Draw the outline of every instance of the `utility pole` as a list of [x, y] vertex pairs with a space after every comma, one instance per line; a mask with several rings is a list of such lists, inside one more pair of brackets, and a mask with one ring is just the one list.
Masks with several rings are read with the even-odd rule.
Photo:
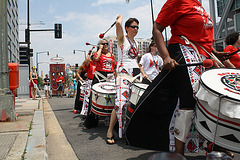
[[29, 71], [29, 75], [31, 70], [30, 67], [31, 69], [30, 62], [30, 7], [29, 0], [27, 2], [27, 28], [25, 34], [25, 42], [27, 42], [27, 55], [28, 59]]
[[0, 94], [0, 121], [4, 121], [8, 120], [15, 121], [16, 119], [16, 115], [14, 105], [14, 97], [9, 89], [9, 80], [8, 61], [8, 50], [7, 35], [8, 37], [7, 28], [7, 0], [0, 0], [0, 47]]
[[2, 1], [0, 1], [0, 13], [1, 11], [0, 18], [0, 53], [1, 53], [0, 60], [0, 65], [1, 71], [0, 69], [1, 74], [0, 89], [2, 93], [6, 93], [4, 92], [9, 88], [8, 79], [8, 63], [7, 44], [7, 17], [6, 19], [7, 13], [7, 9], [6, 1], [4, 0]]

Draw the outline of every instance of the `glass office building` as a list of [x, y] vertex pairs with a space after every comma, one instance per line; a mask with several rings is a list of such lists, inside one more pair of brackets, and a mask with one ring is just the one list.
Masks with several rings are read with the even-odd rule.
[[[240, 0], [216, 0], [217, 2], [217, 16], [222, 18], [221, 19], [221, 20], [218, 24], [217, 22], [217, 27], [215, 27], [215, 30], [220, 29], [218, 33], [215, 34], [215, 46], [218, 51], [223, 51], [226, 45], [224, 41], [226, 36], [231, 33], [235, 31], [236, 31], [240, 32]], [[222, 20], [222, 24], [221, 22]]]

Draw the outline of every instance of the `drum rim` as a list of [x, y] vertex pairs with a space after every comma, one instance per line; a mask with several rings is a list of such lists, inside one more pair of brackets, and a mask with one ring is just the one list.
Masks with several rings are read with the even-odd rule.
[[235, 101], [237, 101], [239, 104], [240, 102], [240, 100], [235, 98], [230, 97], [227, 95], [222, 94], [212, 89], [203, 82], [202, 78], [200, 78], [199, 82], [207, 89], [215, 94], [217, 94], [220, 98], [220, 96], [224, 96], [222, 97], [225, 98]]
[[99, 94], [103, 94], [106, 95], [104, 94], [109, 95], [116, 95], [116, 93], [105, 93], [97, 91], [92, 88], [91, 92], [92, 91], [93, 91]]
[[[112, 95], [116, 95], [116, 93], [115, 92], [111, 93], [106, 93], [98, 91], [96, 91], [93, 87], [93, 86], [98, 84], [99, 86], [99, 83], [97, 83], [93, 85], [91, 89], [93, 89], [91, 90], [97, 93], [104, 94]], [[99, 82], [102, 84], [109, 84], [109, 82]], [[114, 86], [116, 91], [116, 86], [114, 84]], [[115, 83], [111, 83], [113, 84]], [[113, 89], [113, 91], [114, 91], [114, 90]]]

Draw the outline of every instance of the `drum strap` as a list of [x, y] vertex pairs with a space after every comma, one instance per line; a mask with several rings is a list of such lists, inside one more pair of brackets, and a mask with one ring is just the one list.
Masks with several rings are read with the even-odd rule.
[[[100, 82], [104, 81], [108, 82], [111, 80], [106, 77], [101, 73], [97, 71], [95, 71], [95, 76], [98, 80]], [[103, 79], [98, 78], [100, 77]]]
[[[138, 75], [137, 75], [133, 77], [127, 74], [123, 73], [118, 73], [116, 80], [116, 85], [119, 85], [120, 81], [119, 79], [122, 78], [126, 79], [132, 83], [134, 82], [138, 82], [138, 83], [142, 82], [142, 77], [140, 72]], [[140, 80], [136, 79], [139, 77], [140, 77]]]
[[78, 80], [82, 86], [83, 84], [84, 86], [84, 82], [83, 82], [79, 80]]
[[187, 37], [183, 36], [181, 36], [181, 39], [183, 39], [187, 45], [191, 44], [197, 53], [201, 61], [203, 60], [200, 58], [198, 50], [195, 45], [196, 44], [208, 54], [211, 58], [215, 60], [215, 61], [220, 67], [225, 68], [225, 67], [217, 57], [212, 53], [211, 54], [204, 48], [196, 42], [194, 42], [194, 43], [188, 40]]

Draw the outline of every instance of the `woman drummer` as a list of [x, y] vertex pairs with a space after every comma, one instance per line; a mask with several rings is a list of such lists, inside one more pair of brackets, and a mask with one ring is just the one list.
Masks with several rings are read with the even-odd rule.
[[75, 98], [74, 109], [74, 113], [80, 113], [82, 109], [83, 102], [81, 101], [80, 101], [81, 83], [84, 83], [87, 78], [85, 75], [86, 71], [85, 72], [84, 62], [79, 68], [77, 72], [76, 71], [76, 76], [78, 80], [77, 85], [77, 93]]
[[124, 113], [124, 104], [129, 100], [130, 90], [130, 81], [124, 78], [119, 76], [121, 72], [122, 73], [133, 77], [140, 74], [140, 71], [139, 66], [137, 62], [138, 52], [138, 44], [135, 40], [134, 37], [137, 35], [139, 27], [139, 21], [135, 18], [129, 18], [125, 23], [125, 29], [127, 34], [125, 37], [124, 34], [122, 24], [122, 20], [123, 18], [121, 14], [117, 17], [116, 24], [116, 31], [118, 42], [118, 61], [117, 72], [118, 76], [116, 82], [117, 83], [116, 88], [116, 92], [115, 106], [112, 112], [110, 120], [110, 124], [107, 133], [107, 141], [106, 139], [107, 144], [113, 144], [115, 143], [113, 133], [113, 129], [116, 123], [118, 119], [119, 123], [119, 137], [122, 138], [122, 134], [123, 120], [122, 113]]
[[[103, 39], [99, 41], [98, 45], [98, 49], [96, 53], [94, 54], [93, 59], [96, 65], [96, 69], [93, 80], [92, 81], [92, 85], [96, 84], [97, 83], [106, 81], [108, 79], [114, 78], [114, 74], [116, 63], [116, 61], [114, 56], [112, 53], [108, 52], [108, 41], [105, 39]], [[94, 127], [98, 125], [98, 116], [91, 112], [91, 104], [92, 106], [91, 100], [91, 96], [90, 94], [88, 112], [87, 117], [84, 123], [84, 128], [82, 129], [88, 129]]]
[[[217, 52], [212, 46], [213, 40], [213, 22], [211, 18], [204, 9], [199, 1], [195, 0], [168, 0], [162, 8], [154, 24], [153, 29], [154, 40], [155, 40], [158, 50], [163, 60], [164, 69], [167, 69], [163, 72], [167, 74], [167, 70], [171, 70], [164, 80], [171, 91], [175, 91], [180, 100], [180, 107], [175, 122], [175, 129], [174, 131], [176, 152], [184, 155], [184, 144], [191, 125], [191, 121], [196, 101], [194, 97], [194, 92], [192, 87], [198, 80], [203, 68], [202, 66], [198, 66], [198, 68], [192, 67], [176, 67], [178, 64], [195, 63], [203, 60], [209, 57], [209, 53], [213, 53], [216, 55], [228, 54], [221, 52]], [[167, 26], [171, 27], [172, 36], [169, 42], [168, 48], [166, 48], [162, 33]], [[192, 45], [187, 45], [187, 39], [194, 44]], [[199, 54], [196, 53], [198, 49]]]
[[92, 50], [89, 50], [89, 52], [83, 64], [86, 72], [86, 75], [87, 79], [85, 80], [84, 97], [82, 107], [81, 113], [79, 113], [85, 117], [86, 115], [87, 117], [89, 102], [88, 104], [89, 100], [89, 94], [88, 94], [91, 90], [92, 81], [94, 76], [95, 70], [95, 65], [96, 65], [93, 60]]

